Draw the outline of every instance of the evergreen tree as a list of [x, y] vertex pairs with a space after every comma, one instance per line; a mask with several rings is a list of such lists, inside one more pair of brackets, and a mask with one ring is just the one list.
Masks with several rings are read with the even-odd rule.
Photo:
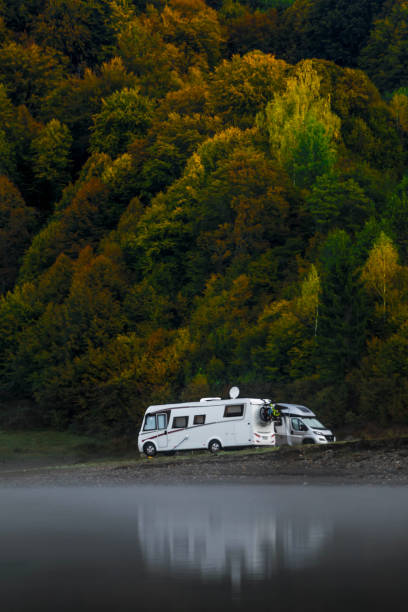
[[385, 219], [389, 220], [390, 225], [403, 262], [407, 264], [408, 256], [408, 175], [406, 175], [398, 185], [389, 198], [383, 215]]
[[322, 273], [321, 278], [321, 293], [319, 309], [319, 320], [317, 330], [317, 364], [321, 377], [328, 382], [340, 384], [344, 383], [347, 375], [357, 366], [363, 350], [365, 341], [366, 307], [355, 264], [351, 239], [344, 230], [336, 230], [327, 239], [322, 249], [321, 260]]
[[391, 9], [384, 18], [377, 21], [371, 31], [366, 46], [362, 49], [359, 60], [360, 67], [364, 69], [381, 91], [390, 93], [400, 87], [408, 86], [408, 6], [405, 0], [395, 0], [390, 4]]
[[359, 53], [362, 47], [366, 42], [371, 30], [373, 21], [380, 12], [386, 0], [297, 0], [288, 9], [283, 17], [282, 44], [280, 51], [288, 61], [296, 62], [303, 58], [311, 58], [315, 57], [331, 60], [342, 66], [356, 66]]
[[342, 227], [349, 231], [355, 231], [360, 228], [369, 215], [373, 207], [362, 189], [353, 179], [343, 180], [335, 174], [332, 173], [319, 176], [312, 188], [311, 193], [307, 196], [306, 200], [317, 227], [321, 231], [326, 232], [337, 227]]
[[34, 210], [26, 205], [18, 189], [4, 176], [0, 176], [0, 293], [4, 293], [12, 287], [17, 277], [21, 261], [22, 256], [32, 237], [34, 228], [36, 227], [36, 215]]

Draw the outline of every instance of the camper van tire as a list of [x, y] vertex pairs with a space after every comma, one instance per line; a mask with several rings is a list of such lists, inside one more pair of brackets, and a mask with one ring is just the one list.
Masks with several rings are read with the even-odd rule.
[[148, 442], [143, 446], [143, 450], [146, 456], [151, 457], [155, 456], [157, 451], [156, 452], [156, 448], [154, 444], [150, 442]]
[[314, 440], [310, 438], [305, 438], [307, 439], [304, 439], [302, 443], [303, 445], [314, 444], [315, 442]]
[[219, 440], [215, 439], [214, 439], [209, 442], [208, 447], [211, 453], [215, 453], [219, 452], [222, 448], [222, 446]]

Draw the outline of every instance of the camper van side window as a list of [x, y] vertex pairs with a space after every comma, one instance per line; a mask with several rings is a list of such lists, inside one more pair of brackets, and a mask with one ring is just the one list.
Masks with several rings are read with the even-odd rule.
[[205, 424], [205, 421], [206, 415], [195, 415], [194, 418], [193, 424], [196, 425], [200, 425]]
[[167, 425], [167, 415], [163, 413], [164, 414], [158, 414], [157, 417], [158, 425], [158, 429], [166, 429]]
[[291, 421], [293, 430], [298, 431], [304, 431], [307, 429], [301, 419], [297, 418], [292, 418]]
[[173, 418], [173, 425], [172, 423], [173, 428], [183, 428], [187, 427], [188, 421], [188, 416], [178, 416]]
[[156, 416], [154, 415], [148, 415], [145, 420], [144, 429], [143, 427], [144, 431], [156, 430]]
[[225, 407], [224, 414], [224, 418], [229, 417], [239, 417], [243, 415], [244, 410], [244, 406], [243, 404], [241, 405], [230, 405]]

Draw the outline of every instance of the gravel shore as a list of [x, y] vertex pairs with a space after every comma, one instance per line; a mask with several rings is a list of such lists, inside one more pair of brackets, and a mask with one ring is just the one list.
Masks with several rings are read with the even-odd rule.
[[40, 466], [11, 464], [0, 464], [0, 486], [103, 486], [126, 485], [138, 483], [183, 483], [248, 482], [305, 484], [375, 484], [408, 485], [408, 437], [385, 440], [359, 440], [322, 446], [284, 447], [276, 449], [255, 449], [237, 452], [225, 452], [215, 455], [204, 453], [187, 453], [172, 457], [163, 456], [150, 459], [136, 457], [118, 460]]

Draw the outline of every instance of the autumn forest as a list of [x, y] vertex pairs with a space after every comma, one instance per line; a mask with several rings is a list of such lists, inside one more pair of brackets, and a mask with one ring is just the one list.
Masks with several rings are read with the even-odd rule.
[[244, 395], [309, 405], [332, 427], [370, 420], [383, 424], [408, 424], [408, 2], [401, 0], [194, 0], [0, 0], [0, 426], [43, 427], [112, 434], [134, 432], [147, 405], [225, 394], [236, 383]]

